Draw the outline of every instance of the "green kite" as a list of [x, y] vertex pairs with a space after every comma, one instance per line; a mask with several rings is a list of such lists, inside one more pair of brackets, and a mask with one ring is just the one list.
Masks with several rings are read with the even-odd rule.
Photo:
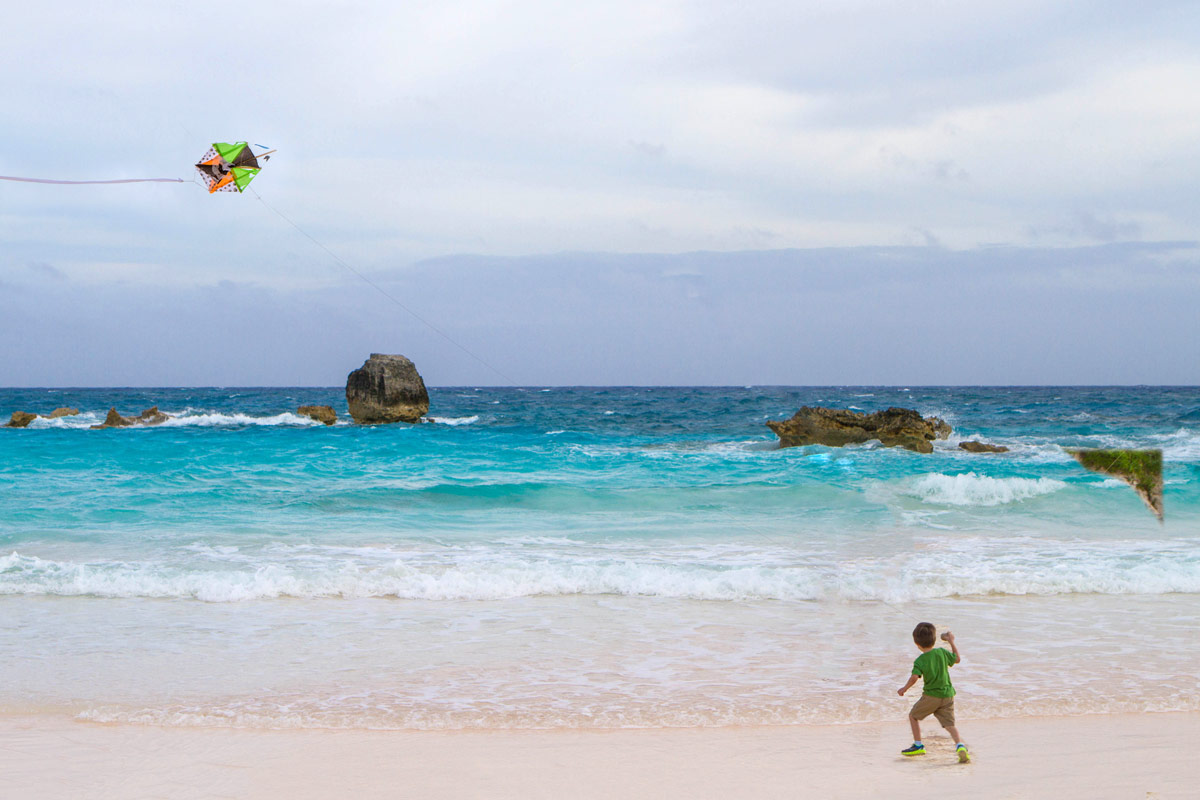
[[224, 191], [241, 193], [261, 169], [258, 159], [269, 160], [268, 153], [263, 153], [256, 156], [246, 141], [232, 143], [214, 143], [195, 166], [207, 185], [210, 193]]
[[1130, 485], [1161, 522], [1163, 518], [1163, 483], [1162, 470], [1163, 458], [1161, 449], [1133, 450], [1103, 449], [1068, 449], [1067, 451], [1087, 469], [1119, 479]]

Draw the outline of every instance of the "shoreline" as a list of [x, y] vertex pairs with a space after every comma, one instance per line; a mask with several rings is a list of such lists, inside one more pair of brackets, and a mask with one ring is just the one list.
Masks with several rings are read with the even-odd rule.
[[1200, 781], [1200, 762], [1183, 749], [1200, 735], [1200, 711], [1159, 713], [963, 720], [960, 729], [974, 756], [970, 764], [957, 764], [950, 739], [933, 723], [924, 726], [928, 756], [907, 759], [898, 753], [908, 742], [907, 722], [768, 727], [571, 730], [411, 731], [178, 728], [84, 722], [61, 716], [0, 716], [0, 768], [6, 798], [147, 797], [195, 798], [454, 797], [506, 798], [709, 797], [923, 798], [943, 788], [973, 798], [1192, 798]]

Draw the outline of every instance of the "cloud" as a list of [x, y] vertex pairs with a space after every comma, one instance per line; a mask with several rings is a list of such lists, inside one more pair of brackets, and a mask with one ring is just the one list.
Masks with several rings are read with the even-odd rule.
[[1194, 334], [1194, 309], [1200, 302], [1200, 247], [1195, 243], [1118, 243], [1076, 248], [981, 248], [965, 251], [931, 247], [835, 248], [658, 254], [570, 253], [528, 257], [462, 256], [440, 258], [367, 276], [404, 307], [355, 278], [316, 289], [280, 289], [234, 281], [197, 287], [50, 283], [30, 287], [24, 298], [0, 292], [0, 338], [13, 344], [0, 353], [0, 373], [12, 385], [335, 385], [370, 352], [401, 352], [414, 359], [431, 385], [517, 384], [882, 384], [1195, 383], [1200, 380], [1200, 344]]
[[58, 281], [66, 280], [67, 276], [60, 270], [48, 263], [44, 262], [31, 262], [26, 265], [29, 271], [40, 277], [47, 278]]
[[[102, 186], [0, 185], [4, 331], [44, 342], [1, 364], [20, 380], [57, 381], [52, 364], [69, 364], [77, 381], [320, 381], [370, 350], [419, 348], [449, 382], [496, 378], [400, 315], [365, 302], [338, 259], [364, 273], [389, 275], [395, 290], [525, 381], [755, 381], [992, 379], [968, 358], [971, 345], [995, 362], [1002, 337], [1031, 361], [1002, 373], [1014, 380], [1098, 379], [1105, 374], [1071, 330], [1072, 355], [1047, 359], [1044, 353], [1087, 307], [1115, 308], [1121, 292], [1147, 308], [1151, 286], [1166, 307], [1136, 340], [1146, 349], [1153, 329], [1190, 341], [1175, 316], [1179, 298], [1194, 298], [1196, 260], [1187, 248], [1136, 244], [1194, 239], [1200, 198], [1200, 5], [1176, 2], [1071, 4], [1034, 0], [1006, 4], [763, 2], [739, 6], [707, 0], [497, 4], [480, 0], [361, 5], [336, 11], [319, 2], [209, 3], [204, 11], [140, 0], [117, 14], [76, 1], [21, 4], [7, 10], [1, 62], [7, 98], [0, 106], [0, 174], [69, 179], [184, 176], [211, 141], [248, 139], [280, 150], [246, 195], [210, 196], [193, 183]], [[865, 359], [857, 377], [825, 351], [764, 357], [780, 341], [820, 343], [837, 331], [856, 352], [873, 352], [870, 337], [896, 344], [895, 367]], [[195, 361], [171, 361], [166, 343], [137, 358], [119, 344], [166, 331], [195, 346]], [[1144, 372], [1146, 351], [1119, 350], [1133, 360], [1113, 373], [1124, 380], [1180, 377], [1169, 364]], [[313, 326], [328, 332], [323, 356], [306, 361], [286, 348]], [[235, 17], [252, 38], [207, 34], [196, 17]], [[927, 364], [907, 355], [940, 348], [958, 354]], [[989, 303], [987, 314], [941, 305], [950, 296], [955, 304]], [[697, 274], [667, 281], [649, 267]], [[61, 331], [38, 321], [44, 307]]]
[[1076, 239], [1084, 238], [1102, 242], [1111, 242], [1139, 238], [1143, 232], [1141, 224], [1133, 220], [1122, 220], [1101, 216], [1093, 212], [1081, 211], [1074, 214], [1066, 221], [1057, 225], [1031, 228], [1031, 234], [1036, 238], [1057, 238]]
[[[772, 231], [770, 246], [798, 247], [903, 244], [914, 227], [936, 230], [949, 246], [967, 248], [986, 242], [1033, 243], [1032, 231], [1087, 207], [1139, 224], [1139, 236], [1160, 239], [1187, 237], [1200, 210], [1193, 188], [1200, 177], [1200, 8], [1182, 3], [1104, 4], [1083, 16], [1054, 1], [954, 8], [935, 2], [757, 3], [752, 10], [711, 2], [529, 3], [505, 6], [475, 0], [367, 6], [336, 14], [320, 3], [209, 4], [213, 19], [230, 12], [255, 33], [253, 47], [236, 37], [197, 38], [195, 13], [174, 4], [140, 2], [118, 17], [80, 3], [24, 4], [6, 15], [7, 46], [0, 55], [10, 96], [0, 111], [0, 173], [83, 179], [191, 174], [191, 163], [213, 139], [248, 138], [280, 149], [254, 187], [306, 230], [366, 267], [474, 250], [509, 255], [561, 250], [678, 251], [753, 247], [743, 231]], [[4, 187], [0, 195], [0, 236], [22, 245], [21, 258], [59, 265], [72, 276], [88, 248], [103, 247], [98, 262], [158, 261], [196, 281], [219, 280], [222, 260], [269, 283], [285, 280], [291, 264], [259, 243], [277, 224], [244, 197], [209, 198], [193, 185], [118, 187]], [[1096, 230], [1059, 231], [1066, 244], [1096, 241]], [[209, 108], [232, 101], [237, 114], [214, 117]], [[880, 152], [894, 154], [890, 169], [881, 169]]]
[[643, 155], [653, 158], [660, 158], [664, 157], [666, 153], [666, 149], [665, 145], [659, 144], [654, 144], [647, 142], [630, 140], [629, 144], [634, 150]]

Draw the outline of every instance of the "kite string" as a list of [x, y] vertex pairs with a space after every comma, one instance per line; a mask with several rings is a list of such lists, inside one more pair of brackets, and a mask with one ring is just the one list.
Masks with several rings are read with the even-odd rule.
[[385, 289], [349, 264], [321, 242], [311, 235], [283, 213], [265, 201], [252, 187], [249, 191], [266, 207], [325, 252], [344, 268], [369, 285], [400, 308], [451, 344], [491, 371], [505, 380], [511, 385], [517, 386], [517, 382], [457, 341], [452, 337], [403, 303]]
[[33, 178], [9, 176], [0, 176], [0, 180], [35, 183], [69, 185], [92, 184], [114, 184], [148, 182], [187, 182], [182, 178], [152, 178], [130, 179], [100, 180], [85, 180], [79, 181]]

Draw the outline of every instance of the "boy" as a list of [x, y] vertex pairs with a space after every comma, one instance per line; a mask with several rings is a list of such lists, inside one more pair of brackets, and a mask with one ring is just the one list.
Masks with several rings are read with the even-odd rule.
[[924, 680], [922, 697], [915, 703], [910, 712], [909, 719], [914, 739], [912, 746], [901, 751], [904, 756], [924, 755], [926, 751], [921, 740], [920, 729], [920, 720], [932, 714], [953, 738], [959, 763], [965, 763], [971, 760], [967, 749], [961, 740], [955, 724], [953, 701], [955, 693], [949, 674], [949, 668], [961, 660], [952, 632], [947, 632], [941, 637], [950, 644], [951, 651], [936, 647], [936, 628], [932, 623], [922, 622], [917, 625], [913, 632], [913, 641], [922, 652], [914, 662], [911, 676], [905, 685], [898, 690], [900, 697], [915, 684], [919, 676]]

